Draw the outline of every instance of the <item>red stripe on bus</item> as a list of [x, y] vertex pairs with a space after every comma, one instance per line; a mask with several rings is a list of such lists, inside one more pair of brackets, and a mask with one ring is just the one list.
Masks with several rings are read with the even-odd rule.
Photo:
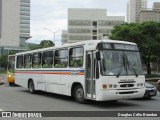
[[[72, 75], [72, 73], [70, 72], [29, 72], [23, 71], [25, 72], [21, 71], [22, 72], [17, 71], [17, 72], [14, 73], [23, 74], [55, 74], [68, 75]], [[85, 75], [83, 74], [85, 73], [81, 72], [76, 75]]]

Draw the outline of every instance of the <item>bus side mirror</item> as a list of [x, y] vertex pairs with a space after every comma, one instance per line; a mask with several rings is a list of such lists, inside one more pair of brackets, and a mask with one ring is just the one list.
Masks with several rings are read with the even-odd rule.
[[100, 51], [96, 52], [96, 58], [99, 62], [100, 58], [100, 52], [98, 52]]

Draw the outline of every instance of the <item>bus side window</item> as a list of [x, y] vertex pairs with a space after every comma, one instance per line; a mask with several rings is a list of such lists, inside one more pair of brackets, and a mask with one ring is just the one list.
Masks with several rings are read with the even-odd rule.
[[17, 56], [17, 63], [16, 67], [19, 68], [23, 68], [23, 56]]
[[76, 48], [71, 48], [69, 51], [69, 55], [70, 57], [69, 62], [69, 66], [72, 67], [82, 67], [83, 65], [83, 55], [84, 51], [83, 47], [74, 47]]
[[32, 63], [32, 67], [35, 68], [41, 68], [41, 59], [42, 53], [35, 53], [34, 55], [33, 53]]
[[56, 50], [55, 53], [55, 57], [54, 66], [58, 68], [64, 68], [68, 66], [68, 49], [63, 49], [61, 50]]
[[31, 54], [27, 54], [29, 55], [24, 55], [24, 68], [31, 68], [31, 64], [32, 64], [31, 60], [32, 58]]
[[42, 63], [42, 67], [45, 68], [52, 68], [53, 66], [53, 51], [46, 51], [48, 52], [43, 52]]

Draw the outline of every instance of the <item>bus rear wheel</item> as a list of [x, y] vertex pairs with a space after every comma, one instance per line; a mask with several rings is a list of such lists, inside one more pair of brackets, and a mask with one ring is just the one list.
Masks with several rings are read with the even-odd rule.
[[29, 91], [32, 95], [33, 94], [36, 92], [34, 86], [34, 84], [32, 80], [30, 80], [28, 85]]
[[74, 90], [74, 98], [76, 102], [84, 104], [82, 103], [86, 103], [86, 100], [84, 96], [84, 90], [82, 86], [81, 85], [77, 85]]

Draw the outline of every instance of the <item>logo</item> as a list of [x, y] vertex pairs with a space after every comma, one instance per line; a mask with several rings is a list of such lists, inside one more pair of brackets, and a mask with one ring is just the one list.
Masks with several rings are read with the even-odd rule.
[[121, 79], [120, 82], [134, 82], [134, 79]]
[[2, 117], [12, 117], [11, 114], [11, 112], [2, 112]]

